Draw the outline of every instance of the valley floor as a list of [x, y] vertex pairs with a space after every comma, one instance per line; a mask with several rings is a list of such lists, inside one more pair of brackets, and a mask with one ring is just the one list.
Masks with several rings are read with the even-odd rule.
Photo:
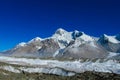
[[113, 60], [108, 60], [104, 59], [102, 60], [98, 59], [88, 60], [81, 60], [66, 61], [50, 60], [46, 60], [27, 58], [22, 58], [10, 57], [0, 56], [0, 80], [120, 80], [120, 65], [119, 61]]

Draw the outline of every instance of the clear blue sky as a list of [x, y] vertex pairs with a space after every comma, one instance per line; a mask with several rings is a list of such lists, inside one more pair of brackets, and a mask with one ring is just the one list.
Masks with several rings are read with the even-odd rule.
[[112, 35], [116, 34], [120, 32], [120, 0], [0, 0], [0, 51], [12, 48], [13, 47], [20, 42], [25, 41], [25, 42], [30, 40], [31, 39], [38, 36], [43, 38], [51, 36], [55, 31], [56, 29], [60, 27], [70, 31], [76, 30], [83, 31], [88, 34], [94, 36], [99, 36], [105, 33], [106, 34]]

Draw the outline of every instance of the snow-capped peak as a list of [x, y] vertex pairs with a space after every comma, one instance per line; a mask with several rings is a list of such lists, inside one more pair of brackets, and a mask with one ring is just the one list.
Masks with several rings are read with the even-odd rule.
[[29, 43], [38, 41], [42, 41], [43, 39], [39, 37], [37, 37], [28, 42]]
[[87, 35], [84, 33], [83, 34], [81, 37], [81, 39], [83, 39], [85, 41], [94, 41], [94, 40], [91, 36]]
[[26, 46], [26, 43], [24, 42], [22, 42], [18, 44], [17, 47], [18, 49], [18, 47], [22, 47]]
[[105, 34], [104, 33], [104, 37], [108, 39], [108, 41], [110, 41], [112, 43], [120, 43], [120, 41], [119, 41], [114, 37], [116, 36], [109, 36]]
[[81, 41], [86, 41], [84, 42], [89, 41], [94, 41], [94, 39], [90, 36], [86, 34], [83, 32], [76, 30], [72, 32], [68, 32], [65, 30], [61, 28], [57, 29], [57, 30], [53, 36], [51, 37], [56, 41], [57, 41], [60, 47], [60, 48], [64, 48], [68, 43], [69, 45], [69, 42], [73, 41], [71, 40], [79, 39]]
[[77, 30], [73, 31], [76, 33], [79, 33], [79, 31]]
[[80, 36], [78, 38], [82, 40], [87, 42], [90, 41], [94, 41], [94, 39], [90, 36], [86, 34], [83, 32], [81, 32]]
[[35, 40], [41, 40], [41, 38], [40, 37], [36, 37]]
[[61, 28], [60, 28], [56, 30], [55, 34], [57, 34], [61, 35], [66, 33], [67, 31]]
[[73, 31], [72, 35], [73, 39], [75, 39], [83, 35], [84, 32], [81, 32], [76, 30], [74, 31]]
[[69, 44], [70, 41], [73, 40], [71, 35], [72, 33], [73, 32], [68, 32], [65, 30], [61, 28], [57, 29], [57, 31], [55, 33], [51, 38], [52, 38], [56, 41], [58, 42], [60, 48], [65, 48], [66, 45]]
[[83, 32], [75, 30], [76, 31], [73, 31], [72, 35], [74, 40], [75, 39], [79, 39], [83, 41], [94, 41], [94, 39], [90, 36], [86, 34]]

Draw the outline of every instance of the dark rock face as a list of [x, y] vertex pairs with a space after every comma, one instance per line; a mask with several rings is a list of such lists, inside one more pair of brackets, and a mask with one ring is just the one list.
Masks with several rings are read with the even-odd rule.
[[101, 45], [107, 50], [111, 52], [113, 52], [120, 53], [120, 43], [113, 43], [109, 42], [108, 38], [106, 38], [103, 34], [103, 37], [102, 35], [98, 41], [99, 44]]
[[52, 39], [46, 39], [48, 40], [41, 41], [41, 47], [42, 45], [41, 49], [38, 50], [38, 51], [40, 55], [40, 56], [45, 57], [52, 57], [55, 52], [59, 49], [59, 46], [57, 42], [56, 42]]
[[116, 35], [116, 39], [120, 41], [120, 33]]
[[107, 37], [106, 37], [103, 35], [99, 38], [98, 43], [105, 44], [107, 44], [109, 42]]
[[74, 31], [72, 34], [74, 40], [78, 37], [82, 36], [83, 34], [83, 33], [78, 31]]

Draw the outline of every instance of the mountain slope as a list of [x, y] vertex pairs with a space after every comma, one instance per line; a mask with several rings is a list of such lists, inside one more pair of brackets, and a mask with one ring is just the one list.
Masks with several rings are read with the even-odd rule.
[[20, 56], [37, 57], [46, 58], [50, 57], [63, 58], [77, 58], [75, 59], [82, 58], [103, 58], [108, 57], [110, 52], [120, 53], [120, 34], [119, 34], [115, 36], [102, 35], [100, 38], [92, 37], [88, 35], [83, 32], [75, 30], [76, 31], [70, 32], [69, 32], [61, 28], [60, 28], [55, 31], [55, 32], [52, 36], [44, 39], [37, 37], [27, 42], [28, 43], [23, 42], [19, 44], [12, 49], [3, 52], [2, 51], [3, 55], [14, 56]]
[[113, 52], [120, 53], [120, 41], [115, 38], [117, 36], [110, 36], [103, 34], [105, 35], [103, 35], [99, 38], [98, 43], [102, 45], [105, 49], [111, 52]]

